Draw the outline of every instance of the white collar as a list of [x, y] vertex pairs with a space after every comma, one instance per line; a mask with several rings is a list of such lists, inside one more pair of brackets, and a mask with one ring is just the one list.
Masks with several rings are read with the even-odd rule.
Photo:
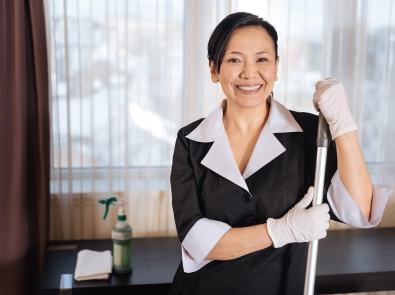
[[211, 170], [249, 191], [247, 186], [244, 180], [285, 151], [284, 147], [273, 134], [277, 133], [303, 132], [303, 130], [293, 117], [289, 110], [270, 96], [267, 101], [271, 105], [268, 119], [260, 134], [243, 175], [241, 175], [234, 158], [225, 129], [223, 125], [223, 111], [225, 110], [227, 102], [225, 98], [219, 106], [210, 114], [186, 137], [194, 141], [201, 142], [214, 142], [209, 151], [204, 158], [201, 163]]

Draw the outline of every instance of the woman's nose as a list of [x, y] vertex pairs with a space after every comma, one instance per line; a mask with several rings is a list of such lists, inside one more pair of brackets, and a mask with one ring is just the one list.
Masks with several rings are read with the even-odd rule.
[[257, 74], [257, 70], [254, 64], [248, 63], [246, 63], [242, 69], [242, 70], [240, 73], [240, 78], [245, 79], [251, 79], [255, 78]]

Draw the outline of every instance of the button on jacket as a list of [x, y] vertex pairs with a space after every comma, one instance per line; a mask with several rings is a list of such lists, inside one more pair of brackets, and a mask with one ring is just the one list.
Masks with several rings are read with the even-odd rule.
[[[225, 233], [232, 227], [243, 227], [266, 223], [267, 218], [280, 218], [302, 198], [314, 181], [318, 116], [311, 114], [290, 111], [269, 96], [270, 110], [268, 120], [260, 134], [244, 173], [240, 173], [236, 163], [222, 122], [223, 112], [226, 107], [226, 100], [205, 119], [198, 120], [183, 128], [178, 132], [173, 159], [171, 182], [173, 208], [178, 235], [182, 245], [182, 259], [174, 278], [170, 294], [230, 295], [235, 294], [302, 294], [307, 256], [308, 243], [292, 243], [276, 249], [271, 247], [231, 260], [221, 261], [205, 260], [206, 256]], [[372, 217], [368, 222], [343, 185], [337, 172], [337, 162], [335, 142], [333, 140], [328, 151], [324, 191], [324, 202], [329, 202], [331, 218], [359, 227], [371, 227], [379, 222], [391, 190], [375, 186], [373, 191]], [[194, 260], [187, 257], [186, 250], [190, 253]]]

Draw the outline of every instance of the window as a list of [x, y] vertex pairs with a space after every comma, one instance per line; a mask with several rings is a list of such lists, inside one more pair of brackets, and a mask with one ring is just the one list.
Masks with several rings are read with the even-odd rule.
[[[208, 88], [209, 79], [190, 79], [184, 84], [185, 63], [203, 74], [207, 61], [196, 60], [185, 52], [187, 28], [194, 26], [201, 37], [210, 34], [225, 12], [246, 11], [259, 15], [273, 24], [279, 35], [280, 74], [274, 90], [274, 97], [290, 109], [315, 113], [311, 101], [317, 81], [328, 76], [338, 79], [343, 83], [349, 100], [349, 104], [359, 129], [358, 133], [369, 168], [377, 174], [382, 164], [391, 165], [393, 174], [395, 159], [394, 148], [395, 122], [391, 112], [395, 111], [395, 103], [392, 96], [395, 30], [392, 18], [395, 9], [392, 1], [321, 1], [298, 0], [261, 1], [247, 0], [239, 1], [187, 2], [196, 9], [192, 13], [211, 16], [203, 20], [184, 13], [186, 3], [182, 0], [66, 0], [62, 1], [46, 0], [52, 87], [52, 156], [53, 178], [66, 182], [62, 185], [72, 191], [90, 191], [94, 185], [85, 184], [97, 180], [105, 182], [103, 190], [123, 190], [128, 185], [134, 189], [166, 189], [177, 130], [187, 123], [183, 117], [186, 99], [183, 94]], [[195, 119], [206, 116], [214, 100], [210, 97], [198, 97], [206, 107], [197, 108], [199, 115]], [[207, 40], [199, 42], [197, 51], [205, 53]], [[73, 179], [80, 179], [80, 183], [73, 183]], [[196, 104], [192, 102], [188, 107], [193, 108]], [[192, 91], [183, 91], [188, 86]], [[148, 179], [150, 184], [141, 183]], [[113, 180], [120, 184], [112, 185]]]
[[176, 132], [181, 123], [181, 110], [183, 55], [183, 1], [178, 0], [166, 1], [144, 0], [128, 1], [78, 0], [57, 1], [47, 0], [47, 8], [50, 42], [52, 97], [53, 168], [93, 168], [148, 167], [170, 166]]

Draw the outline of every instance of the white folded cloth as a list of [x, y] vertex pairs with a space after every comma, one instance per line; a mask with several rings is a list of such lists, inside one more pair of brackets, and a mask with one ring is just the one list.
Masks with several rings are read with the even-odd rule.
[[111, 251], [107, 250], [108, 251], [101, 252], [89, 250], [82, 250], [78, 252], [77, 258], [77, 262], [75, 271], [74, 276], [75, 280], [79, 281], [86, 280], [93, 280], [108, 279], [109, 275], [112, 271], [112, 258]]

